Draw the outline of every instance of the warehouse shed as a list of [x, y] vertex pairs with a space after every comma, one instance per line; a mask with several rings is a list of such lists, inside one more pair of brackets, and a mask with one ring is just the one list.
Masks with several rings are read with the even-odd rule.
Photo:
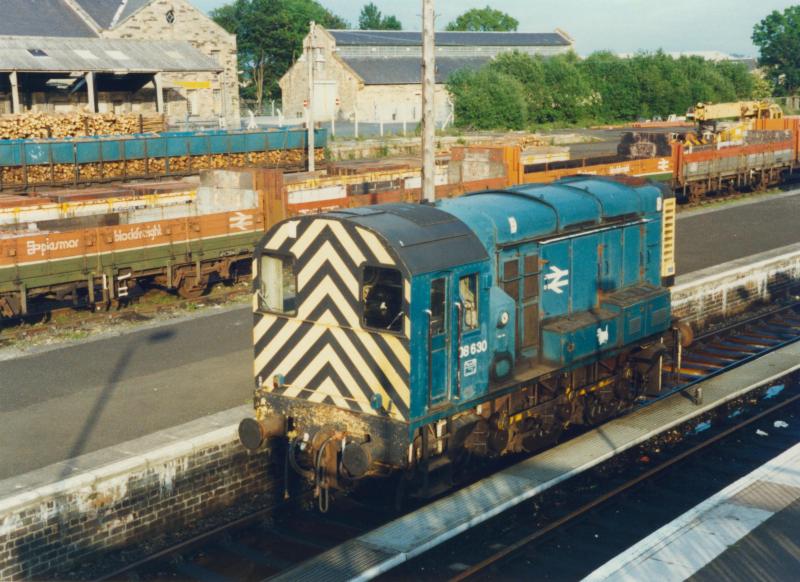
[[84, 104], [89, 112], [115, 111], [124, 104], [149, 104], [158, 112], [164, 112], [164, 90], [162, 77], [163, 73], [176, 73], [221, 72], [221, 66], [185, 42], [165, 41], [144, 41], [90, 38], [14, 37], [0, 39], [0, 93], [10, 96], [11, 112], [34, 111], [43, 105], [54, 112], [66, 112]]
[[[317, 26], [314, 40], [315, 94], [314, 107], [315, 119], [319, 121], [334, 119], [358, 120], [362, 122], [418, 122], [421, 118], [421, 96], [420, 91], [422, 38], [419, 32], [394, 31], [329, 30]], [[445, 87], [447, 80], [455, 71], [480, 68], [501, 53], [515, 51], [531, 55], [548, 56], [563, 54], [572, 50], [573, 40], [563, 31], [557, 30], [551, 33], [481, 32], [436, 32], [436, 118], [439, 123], [450, 115], [450, 103]], [[308, 91], [308, 70], [305, 55], [301, 56], [280, 81], [285, 117], [305, 117]]]
[[238, 76], [236, 37], [225, 31], [187, 0], [2, 0], [3, 17], [0, 21], [0, 113], [31, 111], [68, 112], [79, 110], [123, 113], [160, 111], [173, 120], [193, 119], [238, 124], [239, 116]]

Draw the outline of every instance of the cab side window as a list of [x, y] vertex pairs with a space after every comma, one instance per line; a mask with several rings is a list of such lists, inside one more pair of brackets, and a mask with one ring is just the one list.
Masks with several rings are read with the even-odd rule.
[[287, 257], [282, 257], [263, 255], [259, 267], [259, 305], [261, 310], [288, 315], [295, 315], [297, 307], [296, 302], [296, 277], [294, 271], [294, 259]]
[[468, 331], [477, 329], [479, 325], [478, 308], [477, 274], [472, 274], [459, 278], [459, 291], [460, 299], [463, 311], [461, 325], [462, 331]]
[[443, 278], [437, 278], [432, 281], [430, 295], [430, 336], [439, 336], [445, 332], [447, 320], [446, 311], [447, 283], [447, 279]]
[[395, 332], [401, 332], [403, 328], [403, 282], [401, 273], [395, 269], [368, 266], [364, 269], [362, 290], [363, 324], [366, 327]]

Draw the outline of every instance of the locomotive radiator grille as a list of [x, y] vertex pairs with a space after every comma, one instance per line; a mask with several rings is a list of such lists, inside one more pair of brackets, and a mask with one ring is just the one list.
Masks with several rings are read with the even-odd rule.
[[[368, 414], [380, 414], [371, 407], [373, 396], [379, 394], [387, 415], [398, 420], [408, 420], [410, 396], [409, 389], [410, 358], [407, 335], [363, 328], [362, 318], [360, 273], [364, 265], [396, 267], [396, 262], [375, 234], [363, 228], [330, 219], [304, 219], [282, 224], [265, 245], [266, 251], [293, 257], [296, 277], [296, 314], [286, 316], [261, 311], [255, 302], [254, 342], [255, 358], [254, 372], [257, 381], [261, 379], [261, 388], [283, 396], [327, 404]], [[404, 299], [403, 312], [407, 314], [407, 301]]]

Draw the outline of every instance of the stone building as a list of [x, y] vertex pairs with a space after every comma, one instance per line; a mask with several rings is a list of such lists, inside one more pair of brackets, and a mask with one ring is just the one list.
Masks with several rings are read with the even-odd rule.
[[[3, 17], [0, 21], [0, 40], [27, 44], [35, 49], [37, 44], [53, 45], [54, 37], [77, 40], [92, 39], [96, 52], [64, 47], [50, 55], [59, 62], [58, 70], [48, 71], [43, 59], [30, 71], [19, 68], [18, 61], [3, 60], [4, 55], [0, 54], [0, 112], [14, 111], [14, 90], [20, 96], [18, 110], [62, 111], [93, 108], [97, 111], [163, 111], [171, 120], [198, 119], [218, 119], [230, 124], [239, 124], [238, 70], [236, 37], [220, 27], [187, 0], [3, 0]], [[89, 98], [86, 90], [68, 82], [93, 71], [94, 99]], [[139, 50], [134, 58], [118, 47], [130, 46], [132, 51], [140, 41], [147, 41], [150, 51]], [[183, 67], [169, 63], [170, 56], [182, 55]], [[58, 76], [45, 80], [43, 75], [49, 72]], [[62, 71], [74, 61], [74, 71]], [[136, 68], [130, 68], [126, 61], [136, 61]]]
[[[327, 30], [317, 25], [314, 42], [315, 78], [315, 120], [324, 122], [333, 118], [367, 122], [418, 122], [421, 117], [421, 98], [420, 87], [422, 42], [420, 33], [398, 31]], [[554, 33], [436, 32], [436, 92], [435, 101], [437, 121], [444, 121], [450, 114], [450, 105], [445, 83], [452, 73], [461, 69], [477, 69], [502, 52], [516, 51], [533, 55], [551, 56], [572, 50], [573, 40], [565, 33], [558, 30]], [[279, 82], [282, 92], [283, 112], [286, 117], [304, 117], [308, 91], [308, 66], [303, 54]]]

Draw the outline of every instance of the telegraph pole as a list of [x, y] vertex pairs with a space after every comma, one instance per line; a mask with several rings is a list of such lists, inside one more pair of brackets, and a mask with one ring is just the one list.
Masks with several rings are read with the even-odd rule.
[[434, 105], [435, 83], [435, 45], [434, 22], [435, 18], [433, 0], [422, 0], [422, 15], [423, 21], [422, 44], [422, 117], [423, 130], [422, 135], [422, 197], [424, 201], [431, 203], [435, 202], [435, 109]]
[[309, 172], [315, 172], [315, 163], [314, 100], [314, 72], [315, 62], [314, 49], [316, 45], [315, 39], [316, 27], [315, 22], [311, 20], [309, 34], [307, 39], [305, 54], [307, 63], [308, 79], [307, 120], [308, 169]]

